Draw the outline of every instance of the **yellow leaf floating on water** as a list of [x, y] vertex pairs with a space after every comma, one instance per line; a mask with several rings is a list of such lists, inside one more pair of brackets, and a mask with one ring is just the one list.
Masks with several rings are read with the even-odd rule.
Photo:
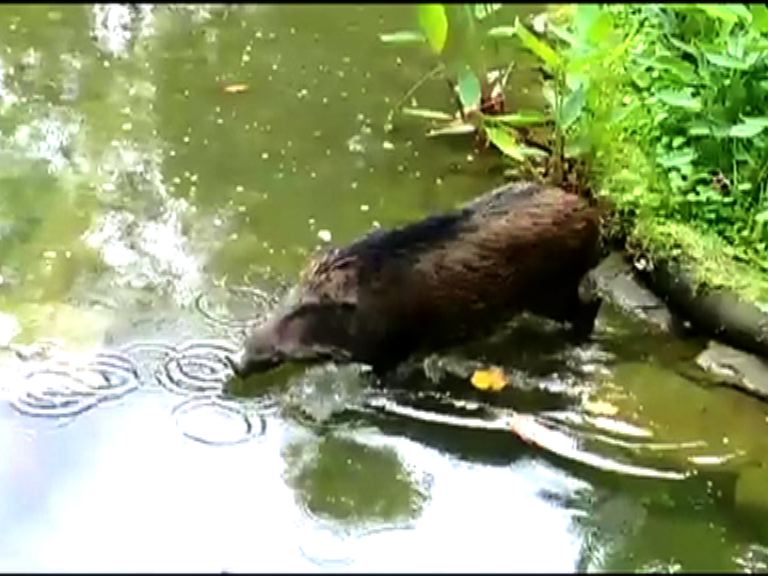
[[506, 387], [509, 382], [508, 378], [501, 368], [493, 367], [487, 370], [478, 370], [474, 372], [471, 381], [472, 385], [481, 390], [485, 390], [498, 391]]
[[246, 92], [249, 88], [247, 84], [232, 84], [224, 87], [224, 91], [231, 94], [240, 93]]

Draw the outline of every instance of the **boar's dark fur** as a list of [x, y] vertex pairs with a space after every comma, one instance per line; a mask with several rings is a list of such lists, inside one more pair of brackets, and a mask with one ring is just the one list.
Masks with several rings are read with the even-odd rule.
[[380, 375], [415, 354], [439, 350], [491, 331], [501, 323], [524, 311], [570, 324], [578, 336], [589, 336], [601, 301], [584, 288], [583, 278], [599, 260], [599, 217], [597, 209], [578, 196], [544, 185], [525, 182], [505, 185], [456, 210], [389, 231], [376, 231], [342, 249], [333, 249], [309, 266], [291, 296], [265, 323], [252, 329], [238, 358], [230, 359], [236, 373], [244, 377], [288, 361], [317, 361], [358, 362], [371, 365]]

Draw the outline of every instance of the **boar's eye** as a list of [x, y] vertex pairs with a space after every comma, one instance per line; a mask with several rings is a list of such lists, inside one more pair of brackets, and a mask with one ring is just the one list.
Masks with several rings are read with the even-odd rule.
[[325, 302], [323, 303], [307, 303], [302, 305], [287, 316], [283, 323], [283, 337], [304, 344], [329, 344], [344, 345], [352, 338], [353, 320], [356, 306], [346, 303]]

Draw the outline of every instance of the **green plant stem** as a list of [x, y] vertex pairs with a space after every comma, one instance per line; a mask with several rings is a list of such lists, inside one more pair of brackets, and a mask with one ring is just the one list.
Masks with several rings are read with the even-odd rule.
[[388, 120], [391, 120], [394, 115], [405, 103], [425, 82], [434, 77], [439, 73], [445, 71], [445, 64], [440, 63], [427, 73], [416, 82], [401, 98], [391, 109], [388, 115]]

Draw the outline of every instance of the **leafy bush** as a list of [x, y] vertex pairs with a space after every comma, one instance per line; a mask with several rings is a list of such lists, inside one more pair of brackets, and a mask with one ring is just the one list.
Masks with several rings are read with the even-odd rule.
[[[604, 190], [622, 206], [646, 212], [649, 217], [686, 222], [717, 234], [736, 248], [734, 255], [768, 270], [765, 251], [768, 240], [768, 194], [765, 187], [768, 174], [768, 117], [768, 65], [764, 62], [768, 49], [768, 9], [763, 5], [615, 5], [608, 7], [579, 5], [565, 30], [552, 27], [553, 36], [559, 33], [558, 50], [566, 43], [566, 71], [582, 79], [566, 81], [566, 91], [574, 93], [573, 86], [586, 86], [586, 107], [568, 138], [595, 160]], [[568, 52], [593, 54], [600, 64], [578, 68]]]

